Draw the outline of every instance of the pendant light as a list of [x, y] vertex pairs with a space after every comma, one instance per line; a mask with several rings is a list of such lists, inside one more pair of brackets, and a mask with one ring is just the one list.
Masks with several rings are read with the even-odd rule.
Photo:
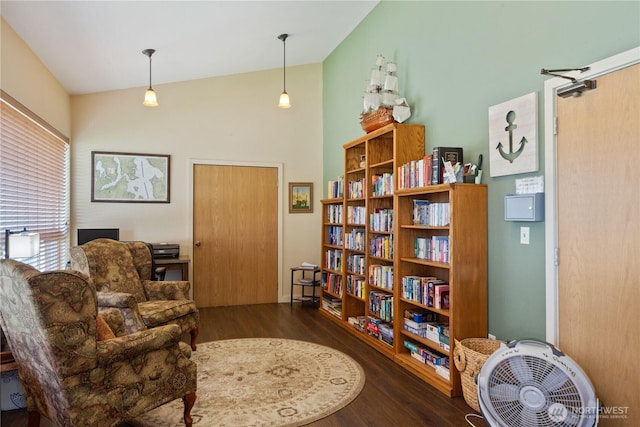
[[159, 105], [157, 101], [156, 94], [152, 87], [151, 82], [151, 57], [155, 51], [155, 49], [146, 49], [141, 52], [145, 55], [149, 57], [149, 87], [145, 93], [143, 105], [150, 107], [155, 107]]
[[278, 36], [278, 40], [282, 40], [283, 44], [283, 91], [280, 97], [278, 107], [285, 109], [291, 107], [289, 96], [286, 90], [286, 40], [289, 35], [285, 33]]

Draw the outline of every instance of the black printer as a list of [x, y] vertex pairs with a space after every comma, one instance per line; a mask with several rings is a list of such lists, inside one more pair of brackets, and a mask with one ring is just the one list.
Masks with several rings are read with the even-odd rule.
[[180, 246], [179, 244], [165, 243], [151, 243], [153, 251], [153, 258], [179, 258], [179, 252]]

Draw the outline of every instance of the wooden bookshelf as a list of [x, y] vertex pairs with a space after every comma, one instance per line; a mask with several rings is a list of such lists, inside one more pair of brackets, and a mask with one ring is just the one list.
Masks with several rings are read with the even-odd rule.
[[[319, 312], [336, 322], [375, 349], [449, 396], [462, 396], [460, 378], [452, 360], [454, 341], [469, 337], [484, 337], [487, 333], [487, 190], [485, 185], [465, 184], [444, 184], [412, 189], [398, 190], [396, 175], [399, 167], [410, 161], [425, 157], [424, 126], [394, 123], [344, 144], [344, 194], [340, 197], [322, 200], [323, 211], [322, 238], [322, 303]], [[449, 284], [449, 309], [437, 308], [406, 298], [402, 291], [403, 276], [435, 277]], [[430, 313], [449, 328], [449, 350], [436, 342], [404, 330], [403, 314], [406, 309]], [[449, 203], [451, 221], [445, 225], [432, 226], [416, 225], [412, 219], [415, 199], [436, 203]], [[449, 236], [449, 262], [416, 258], [414, 247], [416, 238], [430, 239], [434, 236]], [[449, 357], [449, 379], [439, 375], [435, 368], [415, 358], [404, 345], [405, 341], [425, 348], [439, 357]], [[392, 331], [393, 342], [389, 343], [388, 335], [371, 333], [353, 325], [358, 318], [380, 324]], [[339, 222], [327, 220], [338, 205], [342, 207], [342, 216]], [[338, 245], [333, 237], [338, 227], [342, 234], [342, 245]], [[333, 285], [337, 279], [342, 283], [339, 292]], [[333, 309], [327, 301], [340, 305], [340, 310]], [[339, 267], [334, 263], [336, 256], [341, 256]]]
[[[417, 189], [401, 190], [396, 193], [397, 258], [395, 268], [397, 297], [396, 314], [401, 315], [406, 309], [423, 311], [435, 314], [439, 323], [448, 324], [449, 336], [449, 350], [444, 349], [438, 342], [418, 336], [407, 331], [400, 325], [395, 345], [397, 361], [415, 374], [429, 382], [444, 393], [453, 396], [463, 395], [459, 373], [455, 367], [452, 358], [455, 340], [473, 337], [487, 337], [487, 186], [483, 185], [457, 183], [434, 185]], [[402, 293], [402, 278], [406, 276], [434, 277], [446, 281], [449, 287], [449, 308], [432, 307], [405, 297]], [[429, 226], [415, 225], [413, 219], [414, 200], [427, 200], [431, 203], [449, 203], [449, 224], [445, 226]], [[419, 237], [429, 239], [433, 236], [449, 236], [449, 262], [419, 259], [415, 255], [415, 239]], [[436, 354], [450, 358], [449, 381], [440, 376], [433, 367], [423, 364], [411, 357], [409, 350], [404, 345], [404, 340], [421, 345]]]

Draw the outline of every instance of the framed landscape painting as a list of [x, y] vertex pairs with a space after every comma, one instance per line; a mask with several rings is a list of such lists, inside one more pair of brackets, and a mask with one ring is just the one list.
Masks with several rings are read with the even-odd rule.
[[289, 213], [313, 213], [313, 183], [289, 183]]
[[91, 202], [127, 202], [170, 203], [170, 155], [92, 151]]

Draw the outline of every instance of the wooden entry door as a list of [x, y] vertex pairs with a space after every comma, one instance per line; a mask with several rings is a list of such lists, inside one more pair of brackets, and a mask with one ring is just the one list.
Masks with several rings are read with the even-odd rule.
[[605, 408], [619, 411], [615, 414], [602, 414], [600, 425], [631, 426], [640, 423], [640, 366], [637, 361], [640, 351], [640, 170], [640, 65], [634, 65], [597, 78], [597, 88], [583, 93], [580, 97], [558, 98], [557, 176], [558, 246], [558, 344], [560, 349], [571, 357], [585, 370]]
[[194, 299], [198, 307], [210, 307], [278, 302], [278, 170], [274, 167], [263, 167], [195, 164], [193, 172], [193, 286]]

